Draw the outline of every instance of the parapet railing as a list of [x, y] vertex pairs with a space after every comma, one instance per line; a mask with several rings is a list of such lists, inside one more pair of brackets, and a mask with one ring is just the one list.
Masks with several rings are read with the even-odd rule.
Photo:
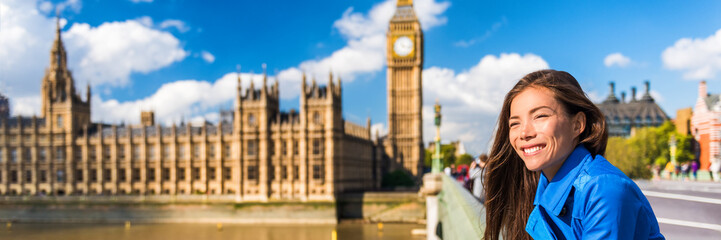
[[236, 195], [229, 194], [221, 195], [205, 195], [199, 194], [197, 195], [96, 195], [98, 196], [90, 195], [60, 196], [0, 196], [0, 203], [12, 203], [35, 202], [50, 202], [54, 203], [75, 202], [102, 203], [236, 203], [237, 199]]
[[439, 206], [438, 208], [440, 231], [442, 239], [482, 239], [485, 229], [485, 219], [486, 213], [485, 208], [481, 202], [476, 198], [457, 181], [442, 173], [442, 187], [441, 191], [438, 195]]

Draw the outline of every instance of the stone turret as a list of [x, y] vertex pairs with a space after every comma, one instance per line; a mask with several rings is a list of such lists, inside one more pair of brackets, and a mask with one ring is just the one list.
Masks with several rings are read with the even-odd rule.
[[602, 102], [607, 103], [618, 103], [619, 101], [615, 95], [615, 84], [614, 82], [610, 82], [609, 85], [609, 94], [605, 100]]
[[9, 99], [6, 97], [1, 93], [0, 94], [0, 119], [9, 117], [10, 109], [9, 103]]
[[86, 95], [87, 94], [85, 102], [76, 91], [74, 80], [70, 71], [67, 67], [67, 54], [62, 41], [59, 17], [56, 21], [56, 31], [55, 38], [50, 53], [50, 64], [46, 70], [41, 85], [42, 108], [41, 113], [46, 120], [46, 124], [49, 124], [58, 130], [65, 130], [71, 132], [77, 132], [82, 126], [90, 124], [90, 105], [91, 91], [88, 84]]
[[640, 100], [643, 101], [648, 101], [653, 102], [654, 100], [652, 96], [650, 94], [650, 83], [647, 79], [645, 82], [644, 80], [644, 93]]

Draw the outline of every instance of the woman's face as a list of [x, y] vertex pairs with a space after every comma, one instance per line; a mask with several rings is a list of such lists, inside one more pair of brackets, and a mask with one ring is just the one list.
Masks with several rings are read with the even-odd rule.
[[524, 162], [527, 168], [532, 171], [543, 171], [547, 178], [551, 180], [564, 161], [573, 150], [577, 143], [576, 137], [583, 131], [585, 117], [581, 112], [572, 118], [564, 110], [562, 106], [555, 98], [551, 91], [542, 87], [528, 87], [516, 96], [511, 102], [509, 123], [509, 140], [516, 152]]

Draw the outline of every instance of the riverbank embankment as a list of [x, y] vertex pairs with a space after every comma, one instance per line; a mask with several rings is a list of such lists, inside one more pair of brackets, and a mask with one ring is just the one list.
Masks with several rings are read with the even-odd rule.
[[375, 222], [422, 223], [425, 216], [425, 205], [416, 193], [357, 193], [338, 197], [337, 201], [312, 201], [304, 202], [290, 201], [240, 202], [233, 196], [194, 195], [178, 196], [135, 196], [131, 195], [117, 196], [8, 196], [0, 197], [0, 222], [57, 223], [120, 223], [125, 222], [150, 223], [223, 223], [246, 224], [337, 224], [339, 220]]

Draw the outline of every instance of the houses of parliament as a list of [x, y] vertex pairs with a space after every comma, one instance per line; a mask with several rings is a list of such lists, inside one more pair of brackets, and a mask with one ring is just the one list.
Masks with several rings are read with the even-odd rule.
[[40, 116], [9, 116], [9, 100], [0, 93], [0, 195], [114, 195], [127, 194], [150, 195], [159, 194], [176, 195], [191, 194], [234, 195], [242, 201], [292, 200], [296, 201], [333, 200], [340, 193], [379, 189], [383, 174], [400, 169], [417, 178], [422, 174], [423, 145], [421, 108], [422, 100], [423, 35], [411, 0], [399, 0], [387, 34], [388, 135], [372, 138], [370, 120], [363, 125], [352, 123], [342, 118], [342, 89], [340, 77], [330, 75], [326, 85], [320, 85], [304, 76], [301, 88], [299, 111], [279, 111], [279, 89], [277, 80], [269, 85], [265, 76], [261, 85], [242, 89], [239, 77], [232, 111], [225, 112], [218, 122], [194, 126], [187, 124], [166, 126], [155, 123], [153, 111], [139, 113], [140, 124], [116, 125], [91, 122], [91, 88], [87, 87], [86, 96], [79, 95], [71, 73], [67, 66], [67, 56], [58, 25], [50, 52], [50, 62], [43, 77], [41, 89], [42, 107]]

